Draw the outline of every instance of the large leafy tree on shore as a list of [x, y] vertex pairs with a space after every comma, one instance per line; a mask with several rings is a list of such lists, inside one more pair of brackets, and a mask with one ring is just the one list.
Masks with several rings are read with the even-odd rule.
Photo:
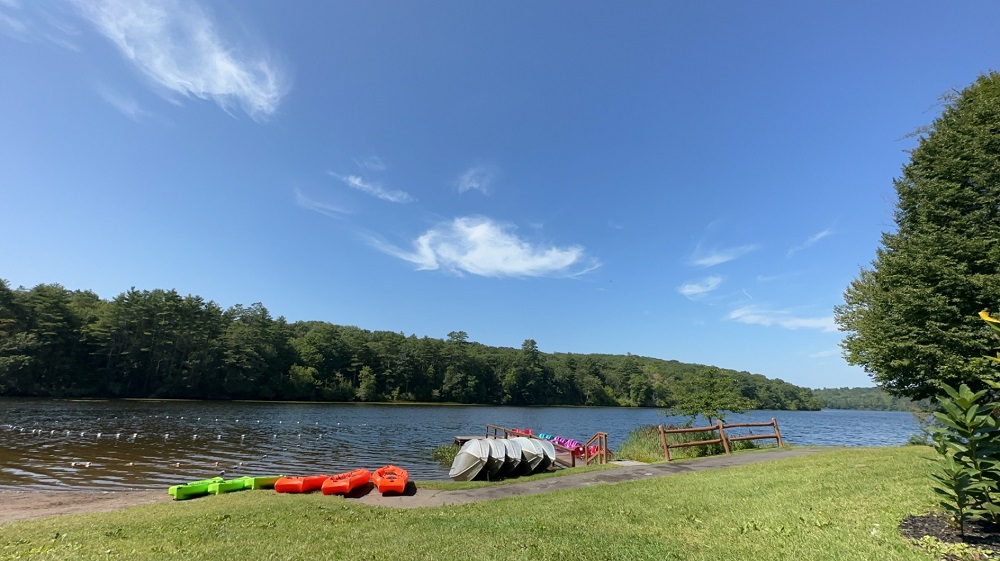
[[984, 309], [995, 309], [1000, 301], [1000, 74], [991, 72], [978, 78], [971, 86], [947, 100], [943, 113], [922, 135], [900, 177], [894, 182], [898, 200], [895, 212], [896, 231], [882, 234], [882, 243], [870, 268], [863, 269], [845, 292], [845, 303], [836, 308], [836, 321], [847, 334], [842, 344], [847, 362], [862, 366], [882, 388], [895, 395], [921, 399], [936, 393], [938, 381], [954, 386], [964, 383], [977, 390], [987, 387], [981, 380], [995, 376], [983, 356], [990, 353], [993, 342], [977, 313]]

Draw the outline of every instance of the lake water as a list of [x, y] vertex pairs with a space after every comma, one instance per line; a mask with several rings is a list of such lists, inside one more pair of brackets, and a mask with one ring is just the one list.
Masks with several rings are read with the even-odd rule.
[[[456, 406], [147, 401], [93, 401], [0, 399], [0, 489], [129, 489], [158, 488], [213, 476], [225, 469], [227, 477], [243, 475], [336, 473], [360, 467], [371, 469], [390, 463], [406, 468], [416, 480], [447, 479], [448, 468], [430, 459], [432, 449], [451, 443], [455, 435], [485, 435], [485, 424], [522, 428], [586, 441], [598, 431], [607, 432], [613, 450], [635, 426], [684, 422], [683, 418], [668, 418], [658, 409]], [[774, 417], [786, 442], [798, 445], [874, 446], [901, 445], [920, 428], [909, 413], [825, 410], [816, 412], [756, 411], [727, 417], [727, 422], [768, 422]]]

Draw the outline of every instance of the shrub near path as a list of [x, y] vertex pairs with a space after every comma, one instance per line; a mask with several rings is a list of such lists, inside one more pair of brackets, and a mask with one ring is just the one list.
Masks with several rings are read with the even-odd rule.
[[577, 489], [456, 506], [405, 510], [372, 507], [322, 495], [293, 496], [252, 492], [223, 495], [203, 500], [138, 507], [124, 512], [55, 518], [4, 525], [0, 538], [0, 559], [195, 559], [232, 561], [238, 559], [431, 559], [442, 560], [515, 559], [800, 560], [930, 560], [897, 533], [898, 523], [908, 514], [925, 512], [935, 503], [925, 477], [933, 451], [923, 447], [896, 448], [836, 450], [751, 465], [615, 484], [600, 484]]

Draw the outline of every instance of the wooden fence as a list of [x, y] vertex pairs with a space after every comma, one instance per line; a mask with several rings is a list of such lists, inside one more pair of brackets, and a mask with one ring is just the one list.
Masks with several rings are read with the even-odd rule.
[[[670, 449], [677, 448], [718, 444], [722, 444], [726, 454], [731, 454], [730, 442], [764, 439], [775, 439], [779, 447], [784, 446], [775, 417], [769, 423], [745, 423], [725, 424], [719, 419], [715, 426], [675, 429], [665, 429], [663, 425], [659, 425], [658, 429], [666, 460], [671, 461]], [[667, 440], [667, 434], [677, 434], [701, 432], [717, 432], [720, 437], [708, 440], [669, 444]], [[726, 429], [747, 427], [773, 427], [773, 433], [759, 435], [727, 436]]]

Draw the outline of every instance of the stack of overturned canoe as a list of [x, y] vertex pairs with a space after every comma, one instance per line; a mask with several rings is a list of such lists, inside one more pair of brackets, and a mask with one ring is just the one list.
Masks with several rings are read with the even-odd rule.
[[507, 439], [484, 438], [470, 440], [464, 443], [454, 459], [449, 475], [453, 480], [464, 481], [475, 479], [492, 479], [532, 474], [548, 469], [555, 460], [555, 449], [551, 442], [527, 437], [518, 437]]
[[210, 494], [217, 494], [241, 490], [274, 488], [278, 493], [304, 493], [321, 490], [324, 495], [337, 494], [344, 495], [371, 482], [380, 493], [404, 493], [410, 476], [406, 470], [392, 465], [388, 465], [371, 472], [366, 469], [358, 469], [334, 475], [323, 474], [303, 477], [275, 476], [253, 477], [241, 477], [229, 480], [219, 477], [172, 486], [168, 489], [168, 493], [176, 500], [182, 500]]

